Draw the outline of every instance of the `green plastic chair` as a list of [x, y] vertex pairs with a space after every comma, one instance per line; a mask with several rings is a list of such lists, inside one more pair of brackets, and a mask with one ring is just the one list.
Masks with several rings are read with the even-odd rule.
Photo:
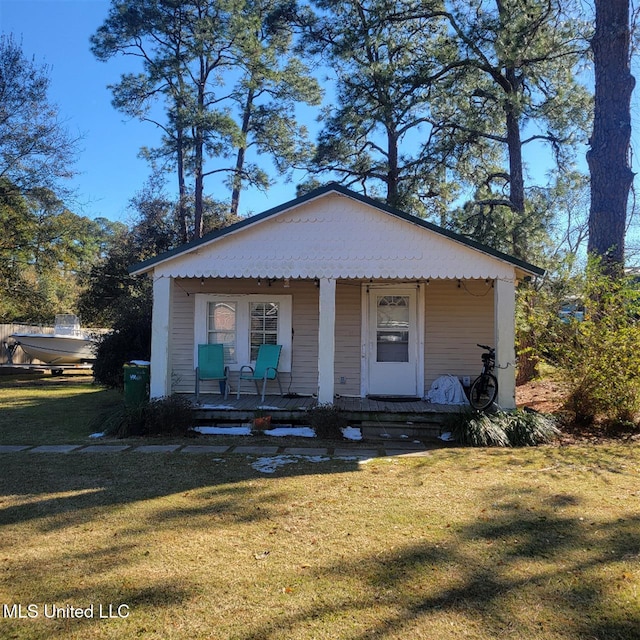
[[261, 401], [264, 402], [267, 382], [269, 380], [276, 380], [280, 389], [280, 395], [283, 395], [282, 387], [278, 375], [278, 366], [282, 345], [278, 345], [262, 344], [259, 348], [256, 360], [255, 369], [249, 365], [243, 365], [241, 368], [238, 382], [237, 399], [240, 399], [240, 391], [241, 381], [246, 380], [251, 380], [255, 383], [257, 395], [261, 395], [258, 385], [258, 381], [262, 380], [262, 388]]
[[228, 382], [228, 367], [224, 365], [224, 348], [222, 344], [198, 344], [198, 365], [196, 368], [196, 402], [199, 403], [200, 385], [200, 381], [209, 380], [216, 380], [221, 381], [220, 390], [226, 400], [228, 396], [229, 387]]

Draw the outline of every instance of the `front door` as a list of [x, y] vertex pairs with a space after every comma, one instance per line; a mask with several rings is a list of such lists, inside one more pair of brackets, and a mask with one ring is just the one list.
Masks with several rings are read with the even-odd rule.
[[417, 315], [417, 292], [415, 287], [369, 287], [369, 312], [368, 369], [369, 377], [368, 391], [370, 395], [417, 396], [418, 345]]

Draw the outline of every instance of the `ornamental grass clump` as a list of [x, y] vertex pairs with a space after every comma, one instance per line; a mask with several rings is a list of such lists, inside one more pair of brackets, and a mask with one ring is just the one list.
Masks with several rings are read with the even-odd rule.
[[501, 423], [496, 418], [495, 414], [488, 414], [477, 412], [473, 412], [467, 415], [466, 419], [462, 419], [452, 432], [455, 441], [462, 445], [478, 447], [506, 447], [510, 446], [509, 440]]
[[487, 413], [468, 411], [456, 415], [449, 420], [448, 427], [452, 434], [453, 439], [461, 445], [479, 447], [510, 447], [535, 446], [552, 442], [558, 437], [560, 433], [552, 418], [536, 412], [516, 410], [512, 412], [502, 411]]
[[525, 411], [503, 412], [499, 418], [503, 425], [505, 433], [511, 446], [515, 447], [528, 446], [536, 446], [553, 442], [560, 436], [560, 431], [557, 427], [553, 418], [549, 416], [536, 412], [524, 410]]

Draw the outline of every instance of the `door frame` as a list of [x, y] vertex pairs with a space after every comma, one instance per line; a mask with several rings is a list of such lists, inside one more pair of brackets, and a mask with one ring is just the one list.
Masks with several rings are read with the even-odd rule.
[[361, 383], [360, 393], [363, 398], [369, 394], [369, 358], [373, 351], [371, 343], [375, 335], [375, 327], [371, 326], [370, 302], [371, 296], [383, 291], [390, 295], [402, 295], [402, 292], [414, 291], [416, 295], [416, 343], [415, 347], [416, 379], [417, 396], [424, 397], [425, 371], [425, 302], [426, 286], [421, 283], [392, 282], [380, 283], [362, 282], [361, 287]]

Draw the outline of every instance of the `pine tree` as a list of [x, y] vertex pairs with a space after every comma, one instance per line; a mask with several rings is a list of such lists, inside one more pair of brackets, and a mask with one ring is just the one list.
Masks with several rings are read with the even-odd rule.
[[591, 43], [594, 57], [595, 77], [595, 108], [593, 132], [587, 157], [591, 176], [591, 200], [588, 251], [603, 258], [603, 266], [611, 274], [619, 273], [624, 264], [626, 217], [629, 194], [634, 175], [629, 165], [631, 127], [630, 106], [631, 95], [635, 84], [629, 65], [630, 49], [629, 0], [596, 0], [596, 27]]

